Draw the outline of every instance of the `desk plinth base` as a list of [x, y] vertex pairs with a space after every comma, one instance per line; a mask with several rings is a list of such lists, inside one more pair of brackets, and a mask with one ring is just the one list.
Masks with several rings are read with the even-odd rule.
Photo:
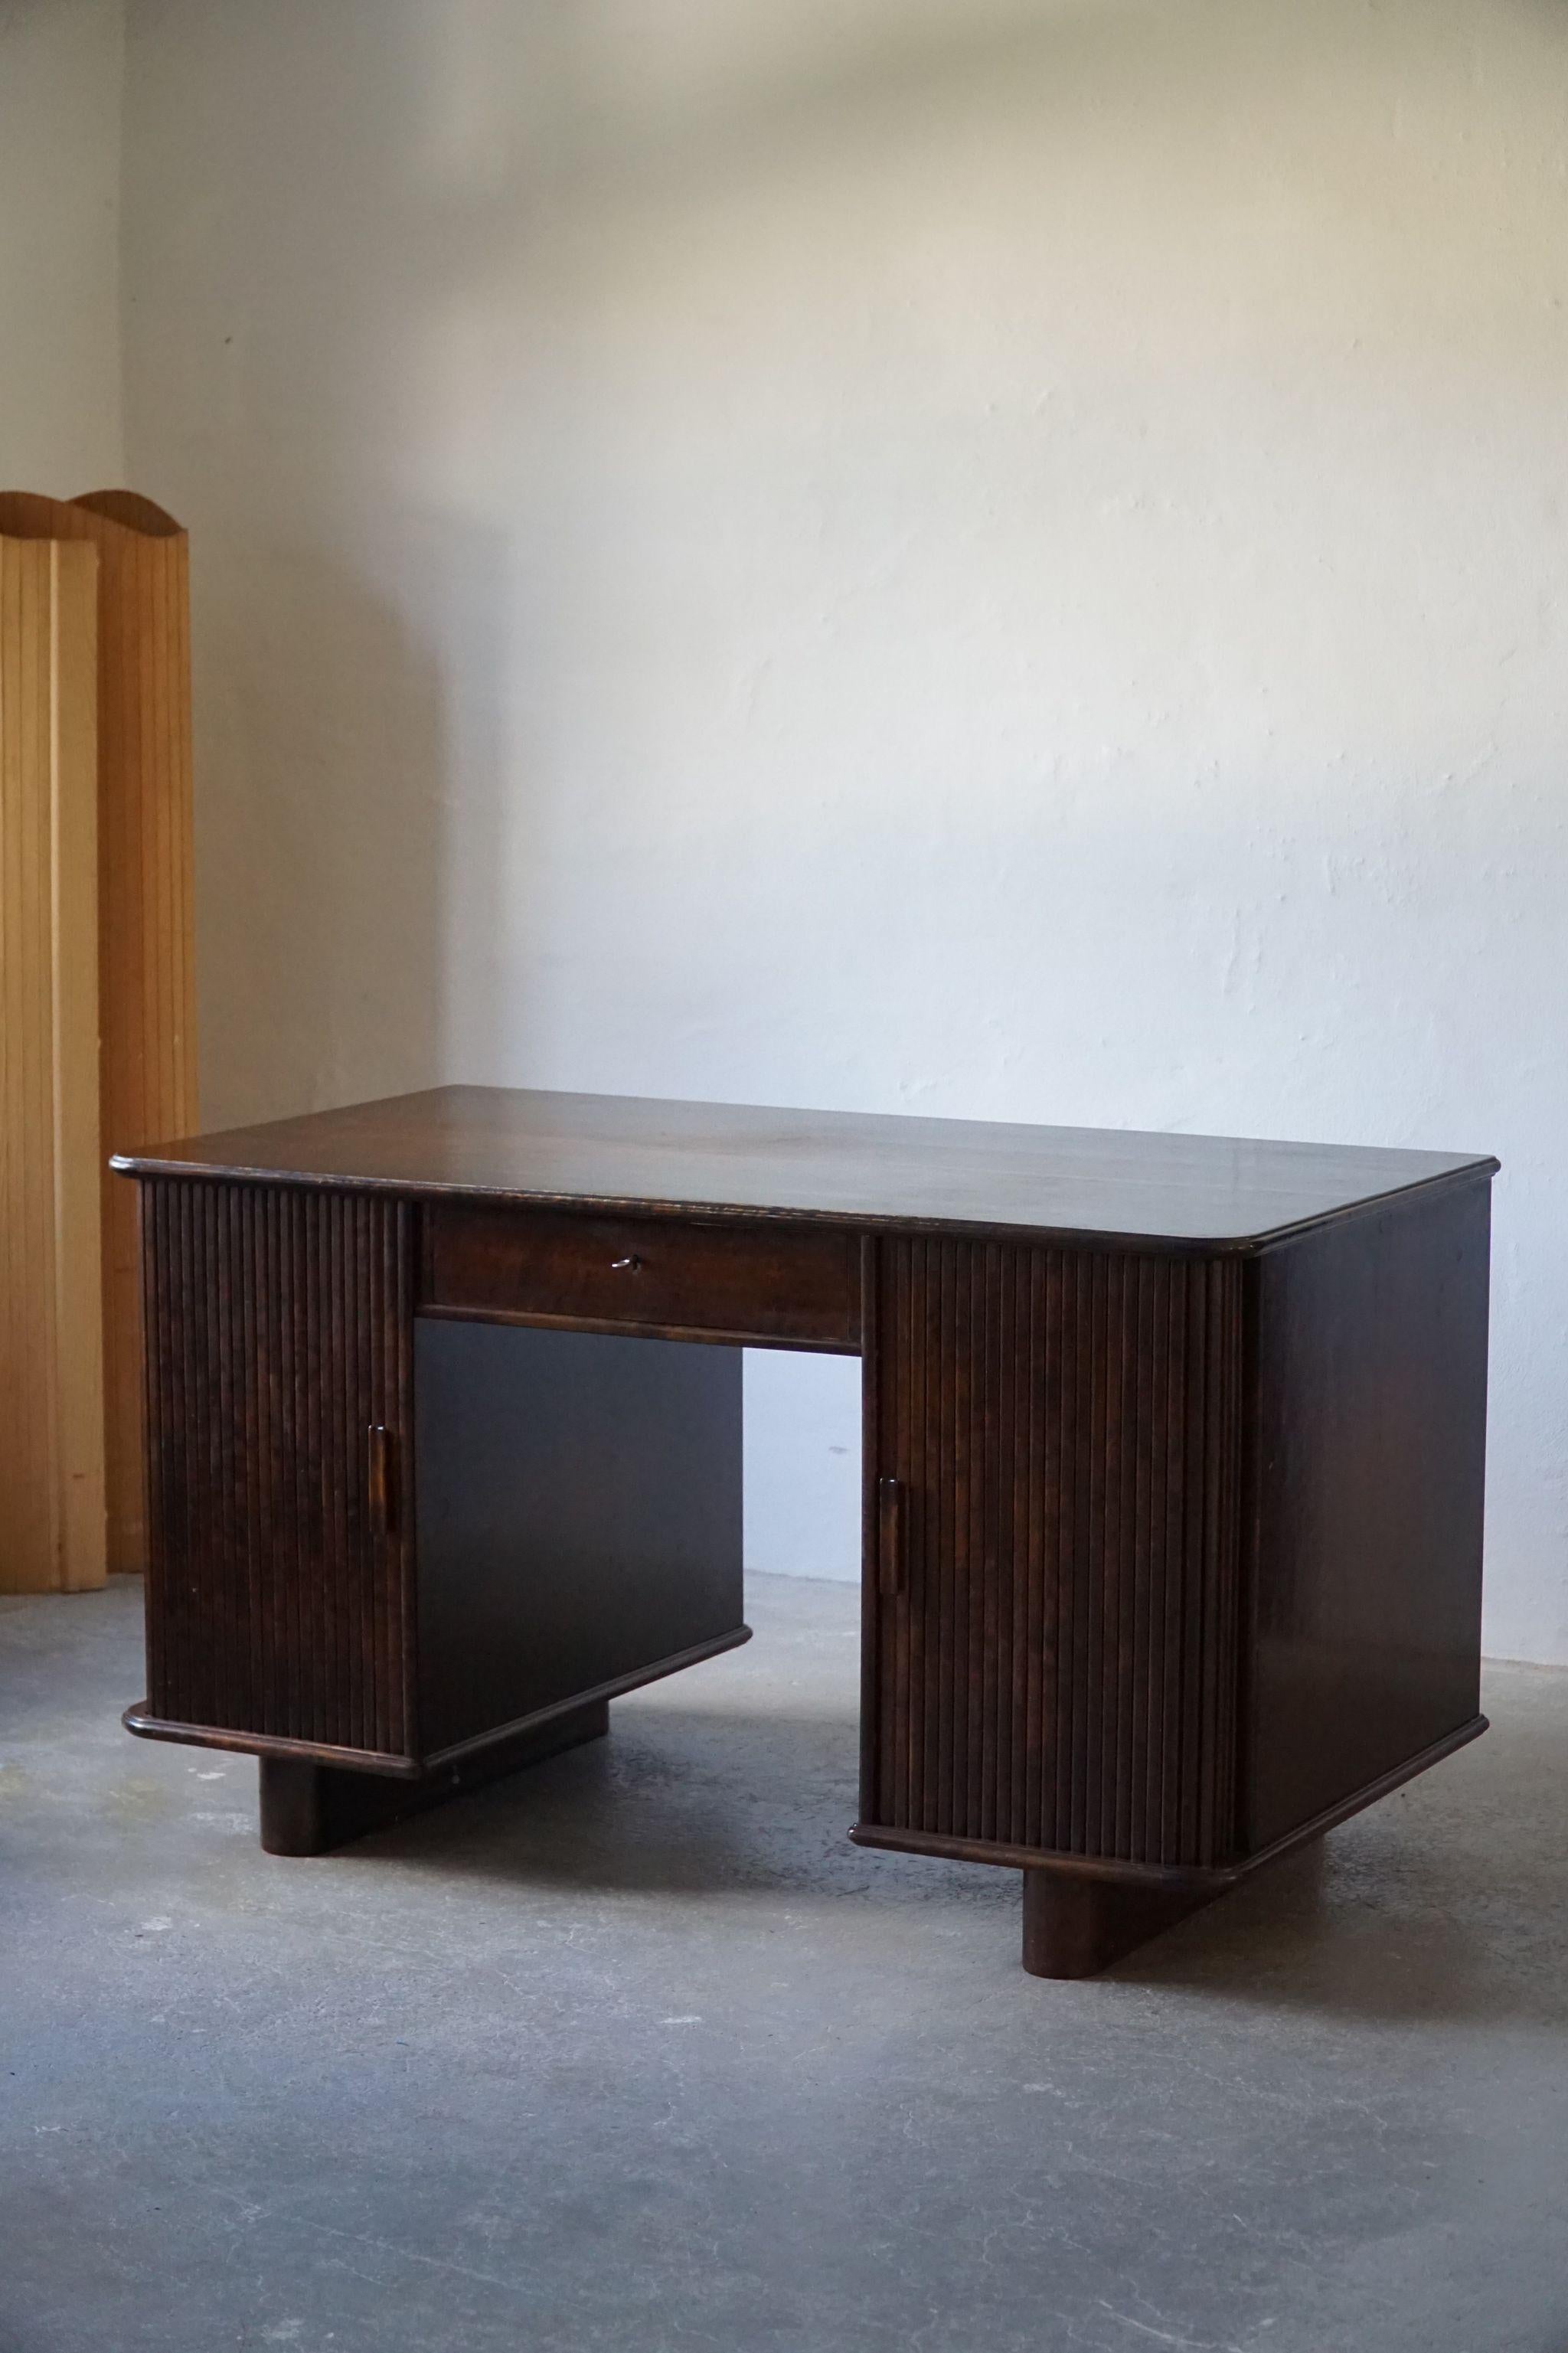
[[418, 1779], [401, 1779], [294, 1758], [263, 1755], [259, 1759], [260, 1843], [266, 1853], [289, 1857], [317, 1856], [607, 1733], [608, 1702], [590, 1702], [508, 1739], [498, 1740]]
[[1083, 1876], [1046, 1869], [1024, 1870], [1023, 1968], [1029, 1975], [1058, 1979], [1091, 1978], [1226, 1892], [1229, 1882], [1221, 1878], [1215, 1885], [1164, 1888]]
[[1345, 1796], [1260, 1849], [1217, 1865], [1159, 1868], [1060, 1854], [1047, 1856], [1021, 1847], [896, 1826], [858, 1822], [848, 1833], [858, 1846], [1022, 1870], [1024, 1884], [1023, 1968], [1034, 1976], [1067, 1979], [1094, 1976], [1273, 1863], [1299, 1851], [1476, 1739], [1489, 1728], [1488, 1719], [1479, 1714], [1384, 1774]]

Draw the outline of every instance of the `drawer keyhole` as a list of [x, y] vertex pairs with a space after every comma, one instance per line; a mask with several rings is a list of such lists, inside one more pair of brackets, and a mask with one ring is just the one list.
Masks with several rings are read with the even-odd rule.
[[635, 1255], [616, 1260], [612, 1263], [614, 1270], [637, 1271], [641, 1270], [643, 1261]]

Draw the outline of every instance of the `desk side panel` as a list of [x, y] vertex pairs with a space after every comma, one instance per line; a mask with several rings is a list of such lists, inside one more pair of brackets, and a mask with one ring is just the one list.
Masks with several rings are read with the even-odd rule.
[[622, 1689], [742, 1639], [742, 1361], [740, 1349], [421, 1316], [415, 1322], [419, 1665], [424, 1754], [428, 1757], [612, 1687]]
[[149, 1716], [161, 1723], [395, 1758], [410, 1757], [405, 1552], [395, 1506], [381, 1512], [372, 1490], [371, 1429], [390, 1432], [393, 1454], [409, 1423], [412, 1212], [395, 1198], [200, 1180], [153, 1180], [144, 1184], [142, 1219], [149, 1489]]
[[1489, 1267], [1489, 1178], [1404, 1198], [1363, 1217], [1282, 1245], [1254, 1264], [1253, 1557], [1243, 1851], [1257, 1852], [1473, 1723], [1479, 1715]]

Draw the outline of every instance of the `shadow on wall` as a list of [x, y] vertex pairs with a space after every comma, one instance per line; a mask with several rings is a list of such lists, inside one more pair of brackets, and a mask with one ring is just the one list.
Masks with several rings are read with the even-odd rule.
[[[198, 797], [198, 850], [205, 906], [203, 1033], [218, 1044], [204, 1069], [204, 1122], [209, 1127], [437, 1083], [444, 1075], [447, 875], [455, 729], [460, 724], [471, 759], [477, 725], [501, 676], [497, 541], [452, 521], [413, 524], [404, 517], [398, 563], [405, 595], [395, 600], [317, 545], [266, 540], [240, 521], [204, 533], [196, 659], [207, 793]], [[472, 830], [483, 809], [461, 812], [467, 874], [462, 919], [481, 932], [499, 920], [487, 897], [500, 887], [500, 864]], [[438, 607], [470, 662], [459, 719], [453, 711], [449, 664], [416, 626], [419, 599]], [[499, 732], [489, 745], [489, 762], [499, 768]]]
[[[213, 282], [185, 289], [183, 335], [132, 346], [130, 403], [133, 471], [163, 485], [192, 526], [195, 576], [204, 1122], [215, 1126], [427, 1083], [496, 1057], [494, 999], [505, 998], [509, 1039], [521, 1029], [506, 871], [525, 863], [530, 785], [504, 697], [529, 649], [516, 641], [519, 533], [479, 523], [504, 424], [482, 419], [479, 480], [424, 506], [388, 491], [362, 438], [405, 389], [411, 297], [527, 311], [515, 273], [549, 253], [562, 207], [638, 205], [854, 132], [867, 105], [898, 110], [961, 80], [1006, 79], [1060, 42], [1071, 9], [931, 11], [912, 43], [909, 13], [871, 7], [852, 26], [805, 12], [759, 48], [752, 37], [673, 58], [661, 26], [654, 81], [626, 63], [624, 12], [605, 6], [520, 12], [489, 0], [456, 0], [441, 9], [340, 13], [334, 23], [280, 11], [271, 47], [251, 47], [258, 123], [268, 74], [290, 84], [293, 153], [252, 151], [246, 122], [233, 122], [214, 177], [216, 212], [247, 260], [286, 251], [293, 265], [255, 286], [231, 280], [235, 252], [216, 239]], [[532, 359], [556, 389], [543, 409], [520, 408], [518, 467], [544, 543], [569, 553], [574, 533], [565, 478], [593, 460], [571, 443], [574, 387], [590, 365], [552, 309]], [[584, 585], [570, 561], [536, 583], [543, 642], [552, 602], [582, 604]], [[342, 83], [374, 90], [391, 137], [360, 135]], [[189, 28], [195, 65], [216, 66], [225, 10]], [[182, 447], [165, 435], [167, 416], [201, 417], [202, 431]], [[132, 260], [147, 165], [132, 157]], [[179, 353], [180, 397], [158, 382], [165, 351]]]
[[[677, 275], [758, 183], [797, 189], [811, 236], [879, 152], [953, 175], [952, 125], [1021, 131], [1024, 153], [1156, 138], [1190, 165], [1311, 77], [1331, 126], [1341, 54], [1394, 57], [1409, 85], [1453, 72], [1476, 13], [1468, 0], [1366, 9], [1363, 0], [917, 0], [756, 12], [631, 12], [607, 1], [521, 10], [495, 0], [254, 12], [174, 5], [142, 69], [192, 73], [188, 147], [132, 164], [132, 453], [194, 527], [203, 769], [203, 1017], [209, 1116], [262, 1115], [457, 1075], [489, 1079], [636, 1053], [641, 1004], [584, 1052], [571, 984], [596, 957], [626, 998], [644, 966], [674, 1001], [647, 1087], [725, 1086], [708, 1043], [737, 1029], [737, 1064], [792, 1063], [789, 1008], [747, 1036], [725, 919], [742, 937], [779, 819], [772, 771], [879, 733], [884, 644], [905, 641], [902, 574], [973, 560], [973, 509], [944, 506], [948, 441], [933, 442], [926, 480], [873, 473], [900, 390], [870, 373], [884, 414], [805, 414], [797, 433], [826, 448], [826, 491], [776, 429], [774, 512], [851, 495], [855, 468], [896, 519], [818, 565], [863, 569], [850, 586], [763, 580], [757, 629], [699, 659], [712, 611], [758, 598], [754, 515], [693, 514], [660, 478], [690, 459], [656, 445], [683, 392], [683, 338], [710, 373], [714, 347], [752, 339], [747, 376], [705, 393], [726, 431], [730, 400], [777, 396], [777, 348], [748, 310], [734, 332], [703, 303], [752, 302], [773, 261], [763, 239], [742, 283]], [[999, 980], [980, 955], [973, 996], [994, 1001], [982, 1060], [1005, 1115], [1048, 1115], [1018, 1034], [1048, 988], [1002, 955], [1014, 930], [1043, 931], [1016, 880], [1074, 858], [1092, 902], [1129, 838], [1120, 797], [1070, 733], [1100, 739], [1095, 695], [1136, 731], [1168, 691], [1237, 706], [1213, 646], [1139, 654], [1183, 582], [1199, 610], [1236, 557], [1213, 533], [1213, 451], [1199, 446], [1191, 512], [1106, 473], [1090, 435], [1078, 490], [1105, 573], [1076, 587], [1104, 674], [1064, 702], [1051, 675], [1058, 617], [1036, 581], [997, 581], [1001, 626], [956, 637], [938, 604], [917, 618], [954, 665], [924, 688], [1039, 749], [1048, 712], [1104, 822], [1036, 774], [994, 806], [978, 790], [941, 866], [958, 907], [996, 902]], [[851, 770], [819, 843], [785, 830], [774, 900], [818, 887], [841, 937], [840, 895], [877, 923], [941, 882], [918, 866], [884, 885], [886, 794]], [[1236, 783], [1277, 752], [1243, 743], [1226, 793], [1193, 792], [1136, 829], [1154, 869], [1193, 834], [1208, 866], [1236, 856]], [[713, 800], [715, 707], [757, 694], [776, 671], [815, 720], [750, 731], [729, 807]], [[1232, 302], [1220, 275], [1197, 275], [1198, 347], [1168, 362], [1178, 405], [1206, 364], [1232, 367], [1234, 318], [1272, 293], [1265, 273]], [[1174, 892], [1154, 874], [1153, 895], [1194, 901], [1194, 936], [1172, 944], [1183, 987], [1148, 986], [1159, 1008], [1210, 989], [1226, 914], [1183, 872]], [[885, 956], [876, 1001], [826, 974], [868, 1021], [900, 1025], [900, 965]], [[1324, 186], [1330, 265], [1364, 193], [1348, 171]], [[677, 278], [675, 352], [657, 349], [637, 321], [660, 307], [659, 269]], [[171, 221], [195, 254], [195, 290], [163, 241], [136, 255], [142, 218]], [[855, 702], [834, 709], [838, 607], [847, 610]], [[1489, 0], [1533, 24], [1564, 24], [1548, 0]], [[1247, 881], [1233, 963], [1258, 965]], [[869, 1099], [860, 1071], [828, 1067], [828, 1094]], [[188, 225], [188, 187], [211, 181], [213, 218]], [[685, 808], [668, 787], [683, 767], [710, 778]], [[1071, 227], [1041, 216], [1023, 240], [1071, 243]], [[914, 298], [867, 284], [863, 305], [900, 312]], [[606, 414], [624, 414], [633, 448], [605, 449]], [[683, 634], [661, 638], [660, 598], [686, 607]], [[1029, 646], [1007, 643], [1007, 614], [1030, 611]], [[790, 597], [827, 607], [804, 638]], [[1226, 976], [1218, 991], [1231, 1018], [1254, 1012]], [[1060, 487], [1028, 482], [1046, 525]], [[1320, 750], [1308, 740], [1299, 765], [1316, 794]], [[651, 685], [685, 665], [685, 702]], [[1005, 434], [970, 402], [964, 430]], [[668, 206], [651, 246], [637, 224]], [[991, 695], [991, 662], [1018, 706]]]
[[1441, 83], [1473, 52], [1479, 19], [1568, 33], [1568, 0], [1396, 0], [1372, 11], [1363, 0], [860, 0], [853, 11], [810, 0], [772, 10], [763, 23], [742, 10], [631, 11], [616, 0], [519, 13], [508, 0], [450, 0], [417, 19], [404, 11], [413, 166], [426, 197], [405, 216], [405, 229], [452, 259], [454, 229], [482, 268], [497, 227], [548, 236], [553, 207], [721, 199], [726, 177], [741, 185], [810, 165], [817, 153], [834, 166], [888, 135], [901, 142], [935, 133], [967, 111], [1039, 114], [1043, 134], [1116, 136], [1120, 111], [1155, 101], [1157, 130], [1224, 140], [1223, 109], [1252, 95], [1259, 111], [1295, 103], [1303, 76], [1329, 90], [1362, 66], [1394, 62], [1416, 90], [1426, 74]]

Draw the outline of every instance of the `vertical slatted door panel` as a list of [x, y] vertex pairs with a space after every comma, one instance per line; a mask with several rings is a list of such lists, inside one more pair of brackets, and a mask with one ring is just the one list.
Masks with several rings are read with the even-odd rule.
[[1237, 1263], [952, 1240], [889, 1238], [877, 1244], [873, 1413], [876, 1475], [898, 1479], [903, 1491], [903, 1595], [876, 1602], [866, 1820], [908, 1833], [1158, 1865], [1215, 1863], [1231, 1852], [1235, 1807], [1242, 1282]]
[[161, 1720], [405, 1759], [414, 1754], [409, 1689], [405, 1511], [383, 1529], [372, 1521], [371, 1430], [409, 1431], [411, 1359], [410, 1215], [406, 1204], [373, 1197], [195, 1180], [153, 1179], [142, 1185], [150, 1524], [149, 1616], [150, 1713]]

